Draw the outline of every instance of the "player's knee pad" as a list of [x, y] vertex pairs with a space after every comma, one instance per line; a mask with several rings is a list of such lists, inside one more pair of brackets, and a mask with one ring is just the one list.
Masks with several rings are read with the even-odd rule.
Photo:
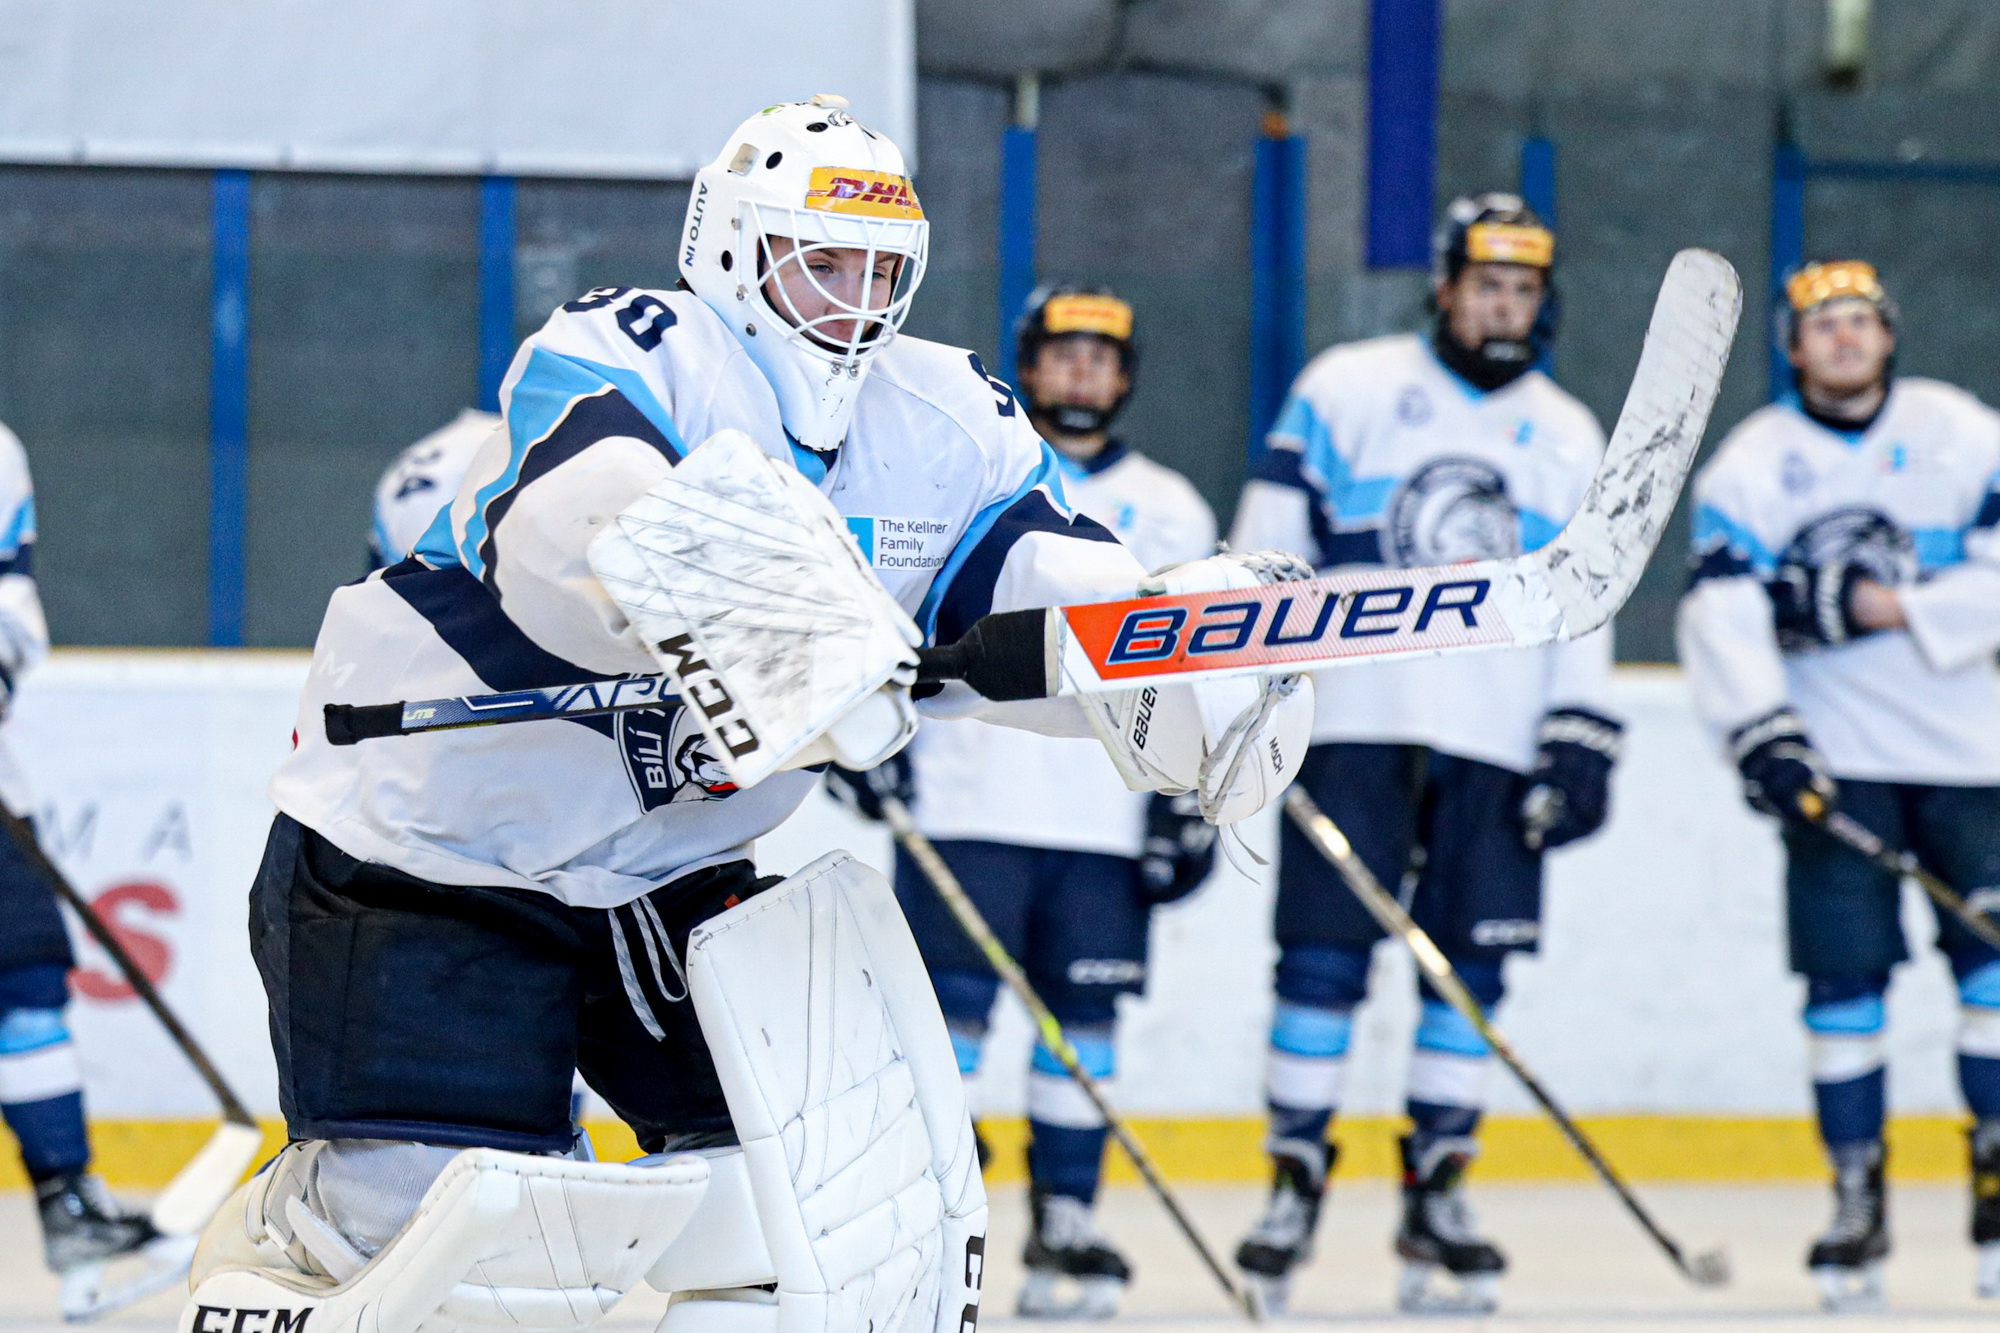
[[[707, 1184], [707, 1163], [687, 1155], [650, 1169], [478, 1149], [459, 1151], [436, 1175], [398, 1231], [374, 1255], [361, 1256], [343, 1230], [357, 1219], [323, 1216], [316, 1167], [325, 1141], [294, 1145], [226, 1202], [202, 1238], [178, 1333], [307, 1333], [354, 1333], [446, 1333], [450, 1330], [582, 1330], [596, 1323], [641, 1277], [688, 1222]], [[382, 1186], [382, 1199], [398, 1197], [395, 1185]], [[361, 1198], [351, 1184], [334, 1192]]]
[[15, 1009], [49, 1009], [60, 1010], [66, 1007], [70, 999], [67, 981], [68, 966], [58, 963], [37, 963], [0, 969], [0, 1017]]
[[[1102, 1113], [1051, 1050], [1038, 1041], [1032, 1054], [1027, 1094], [1027, 1114], [1032, 1121], [1065, 1128], [1090, 1129], [1101, 1128], [1105, 1123]], [[1113, 1028], [1108, 1024], [1085, 1027], [1064, 1027], [1084, 1072], [1101, 1085], [1116, 1076], [1116, 1056]]]
[[1280, 1001], [1324, 1010], [1349, 1011], [1366, 999], [1371, 951], [1367, 946], [1291, 945], [1282, 948], [1275, 975], [1275, 992]]
[[694, 1003], [743, 1147], [744, 1168], [777, 1281], [777, 1328], [784, 1333], [842, 1333], [874, 1327], [878, 1333], [953, 1333], [976, 1316], [987, 1210], [961, 1078], [932, 983], [887, 881], [838, 852], [696, 928], [689, 941], [688, 970]]
[[1867, 982], [1811, 981], [1803, 1018], [1808, 1034], [1809, 1061], [1813, 1080], [1817, 1083], [1841, 1083], [1868, 1075], [1883, 1067], [1887, 1056], [1884, 1038], [1886, 1010], [1881, 982], [1871, 979]]
[[1959, 980], [1961, 1020], [1957, 1046], [1961, 1054], [1982, 1058], [2000, 1058], [2000, 960], [1994, 960], [1968, 970]]
[[[1504, 958], [1481, 957], [1477, 958], [1452, 958], [1448, 959], [1463, 985], [1486, 1013], [1490, 1013], [1504, 997]], [[1419, 988], [1425, 1001], [1442, 1001], [1442, 997], [1430, 985], [1426, 977]]]
[[979, 1069], [992, 1006], [997, 994], [998, 981], [995, 976], [972, 973], [939, 971], [932, 974], [932, 982], [951, 1040], [958, 1068], [962, 1075], [971, 1076]]

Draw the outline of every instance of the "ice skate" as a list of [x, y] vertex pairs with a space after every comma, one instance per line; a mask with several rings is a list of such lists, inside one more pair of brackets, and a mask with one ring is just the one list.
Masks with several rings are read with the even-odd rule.
[[1406, 1263], [1397, 1286], [1397, 1307], [1407, 1313], [1492, 1313], [1498, 1307], [1498, 1280], [1506, 1266], [1505, 1256], [1491, 1243], [1477, 1235], [1471, 1210], [1459, 1190], [1459, 1182], [1478, 1149], [1470, 1138], [1439, 1139], [1418, 1159], [1410, 1135], [1399, 1142], [1404, 1168], [1403, 1189], [1404, 1213], [1395, 1248]]
[[1880, 1308], [1884, 1300], [1880, 1269], [1890, 1249], [1887, 1229], [1883, 1149], [1877, 1144], [1867, 1160], [1837, 1167], [1834, 1182], [1835, 1216], [1827, 1232], [1816, 1241], [1809, 1252], [1808, 1265], [1820, 1293], [1822, 1308], [1831, 1314]]
[[1022, 1256], [1027, 1272], [1017, 1303], [1017, 1314], [1026, 1318], [1069, 1319], [1107, 1319], [1115, 1316], [1131, 1273], [1129, 1264], [1098, 1230], [1091, 1207], [1076, 1198], [1037, 1191], [1031, 1197], [1033, 1229]]
[[41, 1182], [36, 1191], [47, 1266], [61, 1278], [59, 1305], [65, 1321], [87, 1320], [118, 1309], [184, 1280], [190, 1268], [197, 1237], [164, 1237], [144, 1215], [124, 1213], [95, 1177], [79, 1172]]
[[1975, 1126], [1971, 1132], [1971, 1184], [1972, 1206], [1970, 1230], [1978, 1254], [1976, 1291], [1981, 1298], [2000, 1298], [2000, 1123], [1990, 1121]]
[[1266, 1212], [1236, 1250], [1236, 1263], [1245, 1275], [1247, 1287], [1261, 1312], [1268, 1315], [1282, 1314], [1288, 1306], [1290, 1272], [1311, 1257], [1313, 1237], [1327, 1182], [1337, 1158], [1337, 1146], [1289, 1141], [1273, 1145], [1274, 1181]]

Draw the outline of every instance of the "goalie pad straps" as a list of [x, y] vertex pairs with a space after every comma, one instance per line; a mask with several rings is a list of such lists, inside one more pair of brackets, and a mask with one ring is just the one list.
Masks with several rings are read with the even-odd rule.
[[693, 998], [740, 1138], [752, 1192], [778, 1279], [779, 1333], [956, 1333], [976, 1318], [986, 1212], [956, 1060], [926, 973], [886, 882], [844, 853], [836, 853], [697, 928], [689, 941], [689, 972]]
[[700, 1201], [709, 1175], [705, 1161], [685, 1155], [648, 1169], [473, 1148], [461, 1153], [438, 1175], [399, 1234], [343, 1282], [299, 1264], [296, 1249], [265, 1226], [267, 1191], [286, 1176], [282, 1159], [231, 1198], [205, 1233], [177, 1333], [308, 1333], [337, 1333], [455, 1333], [459, 1330], [584, 1330], [615, 1306], [680, 1232]]

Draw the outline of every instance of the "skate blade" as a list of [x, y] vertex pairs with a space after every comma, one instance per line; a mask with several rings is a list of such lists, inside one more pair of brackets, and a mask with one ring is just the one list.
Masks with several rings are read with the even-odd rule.
[[83, 1265], [62, 1274], [59, 1298], [60, 1313], [66, 1322], [83, 1322], [117, 1311], [177, 1284], [184, 1283], [190, 1271], [198, 1237], [190, 1235], [159, 1238], [130, 1255]]
[[1020, 1318], [1064, 1320], [1106, 1320], [1117, 1316], [1124, 1285], [1115, 1278], [1103, 1277], [1072, 1278], [1062, 1274], [1029, 1272], [1017, 1300], [1016, 1313]]
[[1499, 1305], [1499, 1275], [1494, 1273], [1455, 1275], [1436, 1264], [1407, 1262], [1399, 1277], [1396, 1296], [1398, 1309], [1403, 1313], [1425, 1315], [1482, 1315], [1496, 1312]]
[[1287, 1313], [1289, 1302], [1289, 1278], [1244, 1272], [1244, 1288], [1259, 1319], [1279, 1317]]
[[1978, 1297], [1989, 1299], [2000, 1298], [2000, 1242], [1988, 1242], [1978, 1247], [1977, 1290]]
[[1812, 1275], [1820, 1293], [1821, 1306], [1825, 1312], [1835, 1314], [1872, 1312], [1881, 1310], [1886, 1304], [1879, 1263], [1872, 1263], [1857, 1269], [1823, 1266], [1812, 1269]]

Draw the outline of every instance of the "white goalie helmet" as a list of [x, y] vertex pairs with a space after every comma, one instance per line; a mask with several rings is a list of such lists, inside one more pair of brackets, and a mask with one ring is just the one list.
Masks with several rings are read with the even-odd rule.
[[[822, 94], [806, 102], [770, 106], [740, 125], [717, 158], [696, 175], [679, 250], [679, 271], [693, 292], [720, 315], [773, 386], [787, 431], [805, 447], [828, 452], [841, 444], [872, 358], [896, 336], [925, 270], [929, 230], [897, 146], [849, 116], [844, 98]], [[859, 300], [840, 299], [811, 271], [811, 255], [834, 248], [866, 251]], [[781, 284], [769, 281], [789, 264], [828, 308], [807, 319]], [[887, 293], [874, 275], [880, 256], [898, 258]]]

